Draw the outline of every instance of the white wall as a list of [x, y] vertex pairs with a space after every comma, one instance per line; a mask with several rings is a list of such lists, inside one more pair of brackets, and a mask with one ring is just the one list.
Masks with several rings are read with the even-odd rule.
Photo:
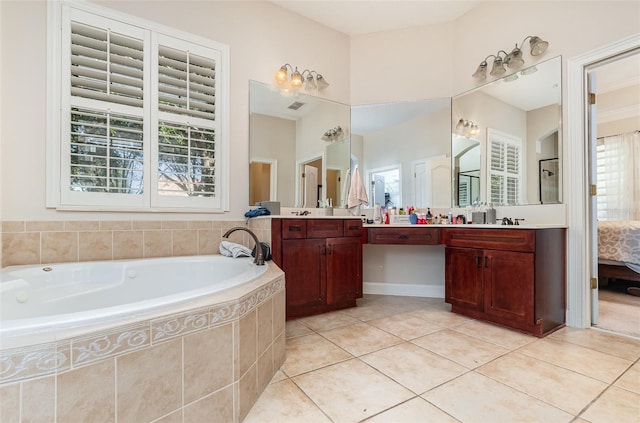
[[[277, 161], [277, 197], [283, 206], [294, 204], [295, 199], [294, 185], [295, 175], [296, 125], [295, 121], [253, 113], [250, 117], [252, 131], [251, 135], [252, 143], [251, 158], [272, 159]], [[238, 167], [242, 167], [239, 162]]]
[[[225, 219], [241, 217], [248, 207], [248, 88], [250, 79], [270, 83], [276, 70], [286, 62], [302, 68], [310, 68], [322, 73], [331, 85], [323, 92], [323, 96], [344, 103], [349, 103], [350, 81], [350, 48], [347, 36], [264, 1], [127, 1], [97, 2], [101, 5], [230, 45], [230, 161], [230, 213], [223, 215], [148, 214], [61, 212], [45, 208], [46, 61], [47, 11], [46, 1], [4, 1], [0, 2], [2, 50], [0, 54], [2, 94], [0, 100], [2, 128], [0, 134], [1, 163], [0, 176], [1, 215], [4, 220], [132, 219], [171, 219], [200, 218]], [[29, 181], [28, 189], [15, 181]]]

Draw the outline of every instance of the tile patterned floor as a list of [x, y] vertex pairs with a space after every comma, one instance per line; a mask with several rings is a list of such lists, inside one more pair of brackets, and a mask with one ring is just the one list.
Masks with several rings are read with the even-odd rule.
[[640, 423], [640, 340], [591, 329], [585, 330], [566, 328], [540, 339], [454, 314], [441, 299], [365, 295], [355, 308], [287, 322], [287, 360], [245, 419], [245, 423], [266, 422], [372, 422], [543, 422]]

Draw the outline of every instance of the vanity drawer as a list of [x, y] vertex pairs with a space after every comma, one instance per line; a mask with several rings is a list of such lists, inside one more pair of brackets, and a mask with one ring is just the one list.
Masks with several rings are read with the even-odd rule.
[[343, 220], [341, 219], [309, 219], [307, 222], [307, 238], [319, 238], [342, 237], [344, 233]]
[[535, 241], [536, 235], [534, 229], [474, 229], [452, 228], [443, 228], [444, 245], [451, 247], [464, 247], [482, 249], [488, 249], [514, 251], [521, 252], [533, 252], [535, 249]]
[[344, 230], [344, 236], [353, 237], [361, 237], [364, 231], [362, 225], [362, 221], [358, 219], [343, 220]]
[[440, 228], [427, 228], [423, 227], [407, 228], [397, 228], [390, 227], [386, 228], [369, 228], [369, 244], [385, 244], [408, 245], [435, 245], [440, 243]]
[[303, 219], [282, 219], [282, 239], [302, 239], [307, 238], [307, 221]]

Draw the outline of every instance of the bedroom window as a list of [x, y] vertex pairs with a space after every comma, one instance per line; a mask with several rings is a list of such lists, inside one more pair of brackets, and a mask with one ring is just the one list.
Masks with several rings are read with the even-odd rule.
[[221, 212], [228, 209], [228, 71], [228, 46], [94, 6], [55, 2], [49, 9], [52, 31], [49, 45], [62, 54], [50, 54], [49, 61], [52, 91], [49, 100], [52, 112], [49, 121], [47, 206], [65, 209], [148, 211], [198, 211]]
[[597, 198], [597, 218], [601, 221], [613, 221], [640, 220], [640, 130], [630, 133], [599, 138], [596, 146]]

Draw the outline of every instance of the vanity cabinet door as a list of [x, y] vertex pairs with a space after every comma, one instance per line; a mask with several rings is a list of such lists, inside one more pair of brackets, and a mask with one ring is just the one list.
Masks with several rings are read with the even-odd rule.
[[326, 270], [325, 239], [287, 239], [282, 241], [282, 268], [285, 273], [286, 297], [286, 311], [287, 317], [293, 317], [312, 314], [326, 302]]
[[362, 254], [361, 239], [352, 237], [344, 237], [342, 238], [327, 238], [326, 243], [327, 277], [327, 304], [339, 306], [351, 307], [356, 305], [356, 299], [359, 295], [359, 289], [362, 285]]
[[445, 300], [452, 305], [467, 310], [482, 312], [484, 307], [483, 274], [481, 266], [483, 265], [482, 259], [483, 255], [481, 250], [469, 248], [445, 247]]
[[534, 254], [508, 251], [485, 250], [483, 260], [484, 298], [484, 313], [497, 322], [513, 326], [519, 323], [527, 327], [532, 325], [534, 321]]

